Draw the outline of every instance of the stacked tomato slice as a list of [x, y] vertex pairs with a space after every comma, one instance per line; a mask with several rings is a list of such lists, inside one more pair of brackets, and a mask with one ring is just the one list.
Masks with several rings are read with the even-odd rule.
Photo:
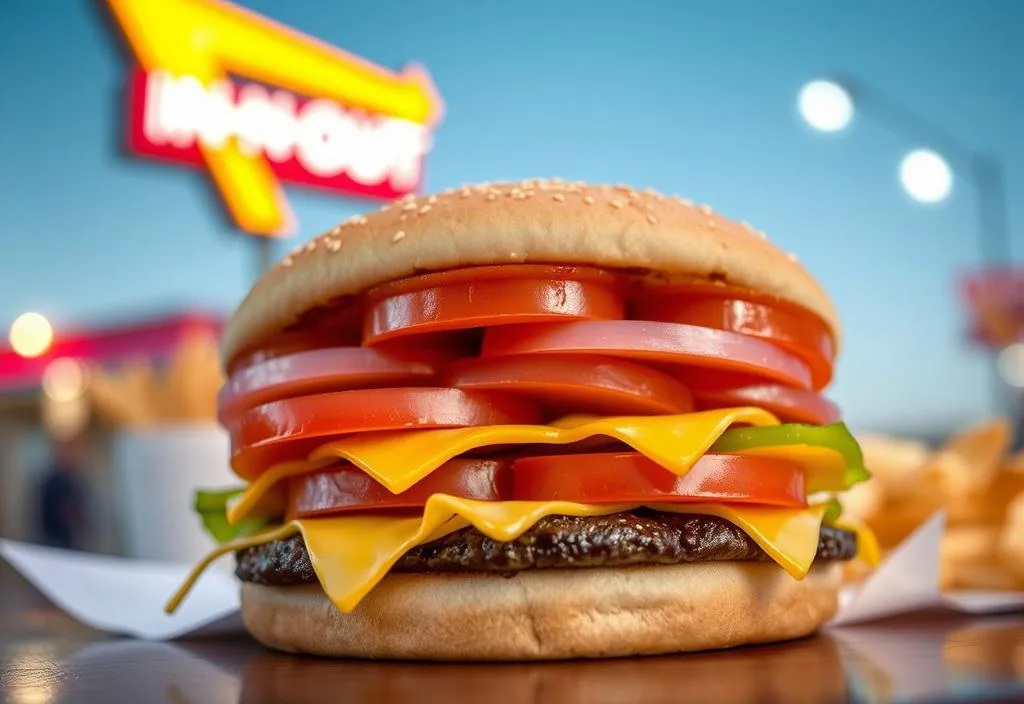
[[[347, 434], [408, 429], [544, 423], [566, 414], [662, 415], [729, 406], [761, 406], [787, 422], [822, 424], [838, 419], [838, 409], [818, 393], [831, 379], [835, 344], [827, 325], [814, 314], [793, 304], [736, 288], [700, 282], [681, 285], [640, 284], [620, 274], [587, 267], [532, 265], [474, 267], [413, 277], [381, 286], [235, 360], [219, 401], [220, 418], [232, 437], [232, 467], [250, 481], [277, 463], [304, 459], [319, 445]], [[287, 509], [291, 516], [315, 516], [362, 509], [405, 509], [422, 505], [433, 492], [484, 500], [571, 500], [592, 503], [710, 501], [796, 507], [806, 505], [801, 466], [778, 458], [707, 454], [681, 479], [636, 453], [590, 446], [552, 452], [527, 447], [486, 458], [459, 458], [446, 464], [406, 492], [394, 495], [360, 470], [341, 464], [289, 479]]]

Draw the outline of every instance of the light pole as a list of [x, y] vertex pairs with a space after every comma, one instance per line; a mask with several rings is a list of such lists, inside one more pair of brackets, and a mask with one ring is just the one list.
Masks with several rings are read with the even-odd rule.
[[272, 267], [275, 261], [276, 238], [268, 236], [255, 236], [256, 262], [256, 279], [258, 279]]
[[[1011, 258], [1011, 244], [1008, 227], [1004, 167], [997, 159], [974, 149], [894, 97], [849, 76], [837, 76], [810, 82], [800, 91], [799, 108], [804, 118], [813, 128], [827, 132], [836, 132], [846, 128], [857, 110], [871, 116], [882, 126], [911, 143], [927, 144], [930, 148], [911, 151], [902, 161], [900, 171], [901, 182], [910, 197], [925, 203], [943, 201], [952, 191], [954, 171], [959, 180], [971, 185], [975, 193], [979, 256], [982, 268], [993, 268], [1005, 265]], [[990, 361], [992, 403], [1001, 411], [1006, 392], [994, 355]]]

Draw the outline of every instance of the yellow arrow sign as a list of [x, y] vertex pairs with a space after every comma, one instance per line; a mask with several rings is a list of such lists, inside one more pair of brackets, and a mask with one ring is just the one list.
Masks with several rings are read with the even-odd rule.
[[[192, 76], [206, 86], [238, 75], [308, 96], [326, 98], [371, 112], [430, 126], [442, 117], [443, 106], [426, 71], [414, 65], [397, 74], [239, 7], [216, 0], [106, 0], [140, 65], [147, 71], [162, 70], [177, 76]], [[236, 140], [229, 140], [217, 147], [200, 142], [199, 148], [217, 186], [239, 227], [254, 234], [281, 235], [292, 227], [292, 217], [276, 177], [264, 156], [242, 151]]]

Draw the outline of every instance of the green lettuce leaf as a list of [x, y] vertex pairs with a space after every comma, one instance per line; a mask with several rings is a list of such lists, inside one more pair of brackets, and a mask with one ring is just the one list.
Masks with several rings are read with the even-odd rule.
[[236, 539], [253, 535], [267, 525], [267, 520], [259, 518], [252, 518], [246, 519], [236, 524], [230, 524], [227, 519], [226, 512], [229, 499], [245, 491], [243, 487], [229, 490], [201, 490], [196, 493], [194, 507], [199, 515], [205, 530], [220, 544], [226, 543]]

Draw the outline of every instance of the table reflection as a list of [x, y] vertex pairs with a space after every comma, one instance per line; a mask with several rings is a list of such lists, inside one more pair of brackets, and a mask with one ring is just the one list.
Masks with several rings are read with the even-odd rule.
[[680, 656], [552, 663], [477, 664], [345, 661], [286, 655], [266, 651], [247, 639], [196, 641], [178, 644], [112, 640], [90, 643], [66, 657], [49, 658], [40, 645], [11, 648], [5, 678], [11, 701], [32, 704], [126, 700], [190, 704], [336, 701], [355, 702], [387, 702], [411, 699], [451, 703], [478, 702], [498, 692], [503, 701], [537, 704], [597, 704], [633, 701], [656, 702], [804, 702], [837, 701], [899, 702], [943, 700], [1024, 700], [1024, 617], [971, 620], [919, 616], [914, 619], [851, 627], [784, 644]]
[[607, 704], [635, 701], [763, 702], [768, 701], [807, 702], [831, 701], [842, 698], [845, 691], [843, 671], [838, 648], [825, 636], [768, 648], [746, 648], [729, 651], [685, 656], [554, 663], [488, 664], [483, 665], [332, 662], [262, 653], [247, 664], [243, 677], [241, 701], [250, 704], [282, 701], [311, 702], [320, 694], [305, 687], [310, 678], [345, 701], [404, 701], [433, 695], [453, 704], [481, 701], [481, 692], [500, 692], [503, 701], [536, 704]]

